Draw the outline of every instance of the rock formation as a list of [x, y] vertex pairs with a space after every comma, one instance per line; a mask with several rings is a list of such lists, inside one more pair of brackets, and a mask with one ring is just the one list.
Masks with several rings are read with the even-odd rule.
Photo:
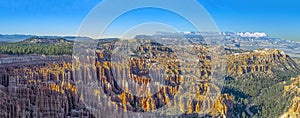
[[2, 68], [1, 67], [0, 82], [0, 100], [1, 104], [0, 111], [1, 111], [0, 116], [2, 118], [19, 117], [65, 117], [70, 116], [74, 117], [83, 116], [91, 116], [88, 111], [86, 111], [83, 104], [79, 100], [76, 87], [73, 81], [71, 62], [59, 61], [52, 61], [48, 60], [43, 63], [31, 64], [33, 63], [24, 63], [20, 65], [15, 65], [9, 64]]
[[256, 50], [249, 52], [237, 53], [231, 54], [227, 56], [227, 74], [229, 75], [250, 73], [261, 72], [268, 73], [272, 73], [272, 67], [276, 66], [277, 69], [283, 69], [281, 70], [287, 69], [295, 71], [300, 71], [299, 67], [295, 66], [296, 65], [297, 65], [291, 58], [282, 51], [274, 49], [258, 49], [260, 50]]
[[[199, 45], [192, 47], [180, 47], [190, 53], [184, 53], [177, 47], [169, 47], [153, 43], [146, 43], [145, 45], [130, 49], [129, 53], [125, 53], [115, 54], [111, 51], [117, 47], [109, 43], [104, 43], [100, 49], [96, 50], [96, 54], [86, 58], [92, 63], [83, 63], [75, 58], [74, 67], [70, 60], [66, 60], [49, 58], [50, 61], [41, 61], [37, 64], [26, 62], [29, 64], [13, 64], [1, 65], [0, 73], [0, 117], [69, 117], [67, 116], [78, 117], [88, 116], [91, 117], [96, 116], [121, 115], [109, 110], [121, 112], [153, 113], [162, 115], [182, 114], [187, 115], [194, 114], [207, 115], [213, 117], [226, 117], [233, 108], [233, 100], [232, 96], [225, 94], [221, 94], [221, 87], [216, 84], [212, 78], [217, 74], [221, 74], [213, 70], [219, 68], [227, 72], [228, 76], [240, 75], [250, 73], [260, 72], [265, 73], [272, 73], [272, 69], [274, 65], [278, 66], [283, 69], [299, 70], [294, 61], [281, 51], [277, 50], [257, 50], [250, 52], [246, 52], [231, 54], [221, 57], [227, 61], [223, 66], [209, 54], [209, 48]], [[298, 112], [298, 98], [295, 98], [293, 108], [289, 111]], [[92, 111], [95, 109], [102, 109], [106, 108], [107, 114]], [[286, 91], [290, 91], [293, 87], [286, 86]]]

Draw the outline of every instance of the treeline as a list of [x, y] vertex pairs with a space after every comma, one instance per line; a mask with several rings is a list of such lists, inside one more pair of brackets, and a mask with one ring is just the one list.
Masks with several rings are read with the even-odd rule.
[[72, 50], [73, 46], [70, 44], [47, 44], [29, 43], [6, 43], [2, 42], [1, 44], [0, 42], [0, 52], [5, 54], [14, 55], [19, 55], [32, 54], [36, 54], [53, 55], [70, 55], [72, 54]]

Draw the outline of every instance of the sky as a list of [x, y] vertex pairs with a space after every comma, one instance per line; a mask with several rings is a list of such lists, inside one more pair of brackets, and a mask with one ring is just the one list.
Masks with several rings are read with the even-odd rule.
[[[220, 0], [197, 0], [207, 11], [215, 22], [220, 31], [245, 32], [266, 32], [272, 37], [300, 41], [300, 0]], [[21, 34], [44, 35], [69, 35], [73, 36], [76, 35], [83, 21], [87, 15], [97, 4], [101, 3], [101, 0], [0, 0], [0, 34]], [[191, 26], [178, 16], [167, 13], [164, 11], [152, 9], [143, 9], [143, 10], [125, 14], [123, 18], [119, 18], [128, 24], [137, 23], [142, 23], [142, 21], [153, 20], [156, 22], [167, 22], [171, 25], [178, 25], [183, 26], [178, 30], [186, 31], [195, 30]], [[113, 31], [121, 32], [127, 28], [123, 27], [124, 23], [115, 20], [115, 26], [112, 24], [112, 28], [107, 30], [108, 32]], [[178, 3], [178, 7], [185, 9], [184, 5]], [[118, 5], [114, 8], [117, 9]], [[128, 27], [133, 25], [127, 25]]]

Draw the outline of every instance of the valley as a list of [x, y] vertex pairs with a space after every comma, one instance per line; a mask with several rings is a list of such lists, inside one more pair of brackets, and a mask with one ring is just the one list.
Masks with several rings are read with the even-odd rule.
[[[149, 113], [150, 116], [160, 117], [169, 116], [193, 117], [278, 117], [297, 116], [298, 112], [297, 108], [298, 94], [296, 89], [298, 84], [299, 66], [299, 59], [295, 57], [291, 57], [283, 51], [276, 49], [238, 50], [229, 48], [225, 49], [225, 54], [220, 56], [221, 59], [215, 59], [209, 56], [209, 52], [210, 48], [202, 45], [196, 44], [192, 48], [163, 46], [158, 43], [148, 42], [141, 46], [132, 49], [130, 53], [123, 53], [121, 49], [116, 53], [115, 40], [106, 40], [101, 42], [95, 52], [91, 57], [85, 57], [89, 63], [72, 58], [68, 53], [61, 53], [64, 55], [48, 55], [46, 50], [43, 52], [30, 52], [33, 54], [26, 54], [21, 52], [15, 53], [10, 53], [2, 52], [0, 60], [0, 96], [1, 110], [0, 117], [17, 117], [21, 116], [32, 117], [104, 117], [110, 115], [117, 117], [121, 117], [125, 113], [129, 113], [128, 118], [136, 112], [139, 113]], [[31, 39], [31, 45], [26, 45], [22, 42], [23, 49], [33, 46], [40, 45], [73, 45], [62, 41], [54, 40], [46, 43]], [[191, 55], [197, 58], [195, 60], [181, 57], [191, 57]], [[180, 53], [179, 49], [190, 50], [194, 51], [180, 51], [189, 53]], [[217, 75], [224, 75], [224, 78], [213, 78]], [[144, 85], [151, 85], [150, 89]], [[219, 71], [214, 71], [214, 69], [219, 69]]]

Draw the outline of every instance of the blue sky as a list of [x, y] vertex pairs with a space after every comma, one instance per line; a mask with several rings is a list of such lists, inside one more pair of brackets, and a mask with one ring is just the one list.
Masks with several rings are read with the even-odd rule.
[[[243, 32], [248, 31], [252, 32], [257, 31], [262, 32], [266, 32], [272, 36], [292, 40], [296, 40], [300, 41], [300, 0], [224, 0], [197, 0], [210, 14], [221, 31]], [[101, 0], [0, 0], [0, 34], [25, 34], [48, 35], [75, 35], [85, 17]], [[151, 15], [155, 18], [161, 15], [157, 15], [160, 11], [144, 10]], [[180, 30], [194, 30], [188, 25]], [[166, 20], [170, 22], [169, 18], [172, 18], [172, 15], [164, 15]], [[126, 20], [130, 20], [132, 22], [139, 22], [135, 19], [130, 19], [130, 14]], [[183, 21], [179, 20], [172, 20], [172, 25]], [[178, 7], [183, 7], [185, 5], [178, 5]], [[161, 21], [158, 18], [157, 21]]]

